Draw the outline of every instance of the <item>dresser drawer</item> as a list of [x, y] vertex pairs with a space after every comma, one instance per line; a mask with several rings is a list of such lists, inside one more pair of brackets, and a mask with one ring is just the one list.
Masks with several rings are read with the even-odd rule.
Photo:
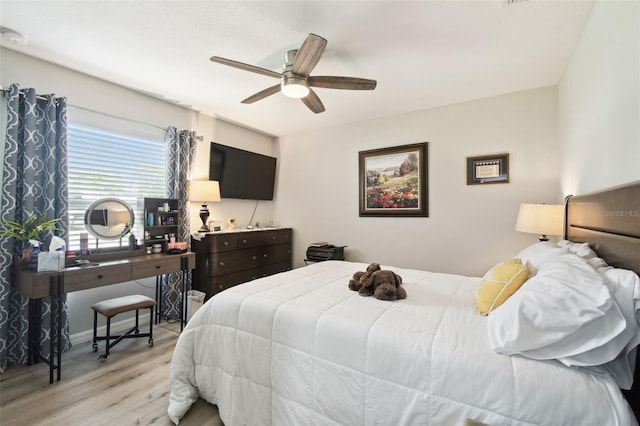
[[242, 233], [238, 235], [238, 248], [241, 249], [269, 245], [278, 244], [278, 231], [272, 230], [274, 231], [262, 231], [248, 232]]
[[143, 261], [139, 263], [132, 263], [132, 272], [131, 270], [132, 279], [137, 279], [180, 271], [181, 267], [181, 257], [177, 255], [172, 256], [164, 256], [161, 258]]
[[96, 287], [106, 285], [131, 281], [132, 277], [130, 263], [107, 266], [102, 266], [98, 268], [89, 267], [79, 268], [64, 272], [64, 292], [71, 292], [87, 288], [87, 282], [97, 283], [91, 287]]
[[236, 250], [238, 247], [238, 234], [220, 234], [218, 235], [212, 235], [205, 237], [211, 239], [209, 249], [210, 252], [216, 252]]
[[290, 249], [289, 245], [270, 245], [231, 252], [215, 253], [211, 256], [211, 266], [210, 275], [222, 275], [279, 262], [286, 260], [290, 258]]
[[291, 244], [280, 244], [278, 245], [269, 247], [269, 249], [267, 253], [269, 261], [268, 264], [276, 263], [286, 261], [290, 261], [292, 252], [291, 251]]
[[290, 260], [255, 268], [244, 270], [229, 274], [210, 277], [208, 284], [207, 298], [236, 285], [272, 275], [281, 272], [291, 270], [291, 264]]
[[209, 289], [211, 293], [208, 297], [212, 295], [220, 292], [235, 285], [249, 281], [251, 281], [253, 276], [252, 271], [246, 270], [241, 271], [229, 274], [212, 277], [209, 280]]
[[223, 275], [243, 270], [252, 267], [256, 261], [255, 259], [260, 255], [257, 251], [249, 250], [237, 250], [239, 251], [216, 253], [212, 254], [210, 260], [210, 266], [209, 275]]
[[290, 251], [288, 245], [273, 245], [271, 246], [258, 247], [256, 248], [247, 250], [250, 258], [248, 260], [247, 267], [258, 267], [268, 265], [286, 260], [290, 258]]
[[280, 244], [284, 244], [291, 243], [292, 237], [292, 229], [284, 229], [276, 231], [278, 232], [278, 243]]

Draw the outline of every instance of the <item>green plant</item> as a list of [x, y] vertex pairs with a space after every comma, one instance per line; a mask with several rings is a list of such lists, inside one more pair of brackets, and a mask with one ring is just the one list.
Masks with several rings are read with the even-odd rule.
[[58, 226], [58, 222], [61, 220], [57, 218], [49, 220], [46, 215], [31, 214], [23, 225], [14, 221], [6, 220], [2, 222], [4, 229], [0, 229], [0, 236], [13, 237], [22, 242], [25, 248], [29, 240], [40, 240], [44, 233], [52, 231], [62, 231]]

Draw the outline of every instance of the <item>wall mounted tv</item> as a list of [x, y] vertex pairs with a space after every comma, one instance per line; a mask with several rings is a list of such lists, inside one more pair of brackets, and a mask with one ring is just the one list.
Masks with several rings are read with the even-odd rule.
[[211, 141], [210, 152], [210, 180], [220, 181], [221, 198], [247, 199], [254, 200], [273, 200], [276, 170], [276, 158], [212, 142]]

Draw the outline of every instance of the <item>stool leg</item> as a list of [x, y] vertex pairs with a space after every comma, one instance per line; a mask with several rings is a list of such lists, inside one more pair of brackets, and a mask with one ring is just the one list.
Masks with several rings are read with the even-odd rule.
[[135, 334], [139, 334], [139, 309], [136, 309], [135, 314]]
[[93, 340], [92, 344], [93, 352], [97, 352], [98, 348], [97, 339], [97, 315], [98, 315], [97, 311], [94, 311], [94, 315], [93, 332]]
[[150, 310], [150, 319], [149, 334], [149, 338], [148, 342], [150, 347], [153, 347], [153, 327], [154, 311], [154, 307], [153, 305], [149, 308]]
[[111, 318], [107, 316], [107, 326], [105, 339], [106, 343], [105, 353], [99, 356], [98, 359], [104, 363], [107, 359], [109, 355], [110, 351], [110, 326]]

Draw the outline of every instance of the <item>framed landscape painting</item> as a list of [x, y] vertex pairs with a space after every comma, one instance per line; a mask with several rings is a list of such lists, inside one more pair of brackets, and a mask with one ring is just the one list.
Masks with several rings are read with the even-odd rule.
[[393, 217], [397, 216], [420, 217], [428, 217], [427, 188], [427, 149], [428, 143], [423, 143], [405, 145], [359, 152], [359, 216], [382, 216]]

